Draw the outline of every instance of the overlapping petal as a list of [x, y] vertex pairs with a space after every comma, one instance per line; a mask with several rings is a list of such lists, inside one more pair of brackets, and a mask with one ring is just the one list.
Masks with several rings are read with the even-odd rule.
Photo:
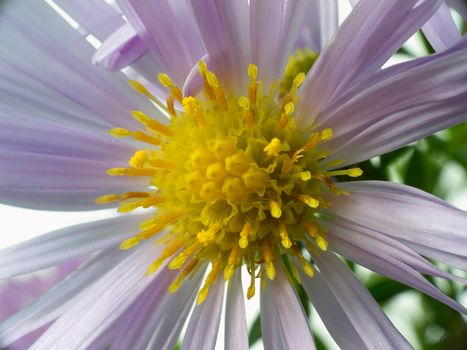
[[423, 31], [433, 48], [437, 51], [441, 51], [448, 48], [458, 41], [461, 37], [460, 33], [455, 23], [448, 6], [446, 4], [442, 4], [438, 11], [433, 16], [422, 28]]

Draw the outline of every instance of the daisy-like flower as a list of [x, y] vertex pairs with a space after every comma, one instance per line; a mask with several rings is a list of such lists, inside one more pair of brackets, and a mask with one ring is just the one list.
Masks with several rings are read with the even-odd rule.
[[[363, 171], [352, 165], [467, 120], [467, 39], [445, 41], [445, 47], [438, 54], [385, 68], [380, 68], [410, 36], [425, 24], [439, 10], [442, 0], [361, 0], [332, 37], [338, 19], [334, 1], [190, 1], [118, 1], [126, 23], [117, 10], [98, 0], [83, 2], [55, 0], [80, 26], [75, 30], [44, 2], [14, 0], [0, 3], [0, 76], [0, 144], [0, 199], [6, 203], [38, 209], [83, 210], [116, 206], [124, 215], [58, 230], [4, 250], [0, 255], [0, 278], [7, 278], [33, 272], [80, 257], [88, 258], [82, 266], [33, 303], [0, 324], [0, 347], [9, 346], [36, 329], [47, 328], [31, 347], [35, 349], [173, 349], [193, 305], [182, 349], [211, 349], [215, 345], [226, 292], [225, 349], [248, 348], [244, 299], [260, 293], [263, 340], [267, 349], [314, 349], [314, 341], [293, 284], [301, 283], [334, 339], [344, 349], [411, 349], [365, 289], [338, 256], [342, 256], [421, 291], [466, 314], [467, 310], [423, 278], [425, 274], [465, 283], [465, 279], [438, 269], [427, 257], [467, 271], [467, 214], [426, 193], [403, 185], [374, 181], [337, 182], [336, 176], [359, 177]], [[89, 64], [93, 49], [82, 37], [105, 41], [94, 56], [94, 62], [116, 71], [128, 65], [129, 86], [123, 73], [110, 74]], [[244, 294], [241, 273], [248, 274], [251, 282]]]

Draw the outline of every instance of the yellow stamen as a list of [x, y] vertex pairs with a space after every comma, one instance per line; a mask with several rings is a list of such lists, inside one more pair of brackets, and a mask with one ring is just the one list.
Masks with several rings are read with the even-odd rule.
[[297, 198], [306, 204], [311, 208], [318, 208], [319, 204], [320, 204], [319, 200], [316, 199], [307, 195], [301, 194], [299, 194]]
[[277, 218], [277, 219], [281, 217], [282, 213], [282, 210], [279, 204], [275, 201], [271, 201], [269, 202], [270, 210], [272, 217]]
[[264, 152], [269, 156], [277, 156], [282, 148], [282, 144], [280, 140], [277, 138], [273, 138], [269, 143], [268, 145], [263, 148]]

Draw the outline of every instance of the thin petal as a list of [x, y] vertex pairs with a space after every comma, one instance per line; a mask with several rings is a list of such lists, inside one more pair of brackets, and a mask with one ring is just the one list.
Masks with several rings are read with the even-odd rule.
[[[154, 55], [154, 57], [171, 77], [175, 80], [177, 84], [182, 85], [187, 75], [195, 63], [202, 55], [202, 47], [195, 25], [188, 29], [187, 24], [193, 24], [193, 19], [185, 4], [180, 4], [182, 1], [173, 1], [179, 5], [170, 4], [172, 1], [165, 0], [156, 2], [129, 0], [120, 0], [118, 3], [123, 13], [146, 46]], [[172, 6], [177, 6], [177, 11], [174, 10]]]
[[101, 253], [85, 264], [78, 270], [73, 273], [66, 279], [48, 291], [31, 304], [24, 308], [2, 323], [0, 325], [0, 346], [3, 347], [15, 342], [25, 335], [50, 323], [60, 316], [73, 305], [80, 297], [82, 292], [100, 278], [122, 260], [128, 256], [128, 253], [113, 248]]
[[[322, 253], [318, 256], [314, 255], [313, 257], [320, 271], [317, 279], [304, 277], [302, 281], [304, 287], [312, 299], [315, 292], [321, 294], [317, 297], [318, 305], [323, 308], [322, 302], [334, 300], [335, 304], [332, 308], [340, 314], [324, 316], [324, 309], [322, 313], [323, 320], [332, 332], [343, 321], [350, 321], [349, 327], [353, 329], [336, 336], [336, 341], [349, 341], [349, 348], [356, 349], [362, 341], [365, 345], [364, 349], [414, 349], [396, 329], [367, 290], [341, 261], [332, 253]], [[345, 317], [340, 321], [335, 319], [341, 316]], [[354, 330], [361, 339], [355, 338]], [[344, 348], [348, 345], [341, 343]]]
[[72, 226], [45, 234], [38, 237], [5, 249], [0, 253], [0, 278], [5, 278], [40, 270], [48, 267], [57, 265], [62, 262], [116, 245], [126, 238], [137, 232], [139, 223], [143, 222], [147, 215], [132, 215], [130, 216], [123, 216]]
[[211, 350], [215, 348], [218, 333], [224, 295], [225, 284], [222, 278], [217, 278], [216, 282], [210, 287], [207, 299], [201, 304], [196, 306], [193, 312], [193, 314], [188, 325], [187, 331], [182, 344], [182, 350], [195, 349]]
[[333, 138], [327, 146], [334, 151], [330, 159], [345, 159], [343, 166], [365, 160], [377, 155], [388, 152], [440, 130], [467, 120], [467, 106], [465, 102], [467, 95], [467, 68], [463, 63], [467, 58], [467, 51], [464, 47], [467, 40], [464, 40], [458, 50], [431, 60], [425, 60], [422, 64], [414, 66], [410, 69], [398, 72], [391, 76], [385, 75], [386, 79], [379, 81], [363, 90], [340, 107], [323, 118], [321, 124], [323, 128], [332, 127], [335, 132]]
[[423, 31], [435, 51], [442, 51], [448, 48], [458, 41], [462, 37], [455, 23], [448, 6], [444, 2], [438, 10], [422, 28]]
[[136, 32], [131, 25], [125, 24], [108, 37], [95, 53], [93, 57], [93, 63], [97, 65], [102, 65], [107, 69], [113, 72], [115, 72], [131, 64], [144, 54], [146, 53], [147, 49], [145, 45], [141, 40]]
[[352, 85], [355, 81], [363, 79], [379, 70], [382, 66], [400, 46], [428, 20], [440, 5], [441, 0], [383, 0], [379, 1], [369, 0], [361, 0], [337, 31], [332, 43], [321, 55], [309, 74], [302, 88], [301, 101], [298, 111], [300, 123], [305, 124], [317, 117], [331, 105], [333, 100]]
[[251, 2], [250, 19], [252, 63], [255, 63], [259, 69], [259, 77], [265, 80], [266, 85], [280, 78], [282, 74], [288, 59], [292, 52], [293, 45], [296, 41], [300, 33], [307, 7], [309, 2], [301, 0], [293, 0], [289, 1], [281, 0], [258, 0]]
[[248, 334], [246, 320], [244, 297], [241, 278], [241, 270], [237, 269], [232, 279], [229, 283], [227, 295], [226, 309], [225, 314], [226, 314], [225, 331], [225, 342], [224, 346], [226, 350], [248, 350]]
[[267, 280], [266, 286], [261, 289], [261, 321], [265, 348], [270, 349], [295, 349], [299, 350], [304, 349], [315, 349], [315, 345], [313, 339], [310, 328], [302, 307], [295, 292], [281, 265], [277, 270], [276, 278], [273, 281]]
[[340, 183], [339, 185], [351, 194], [347, 196], [343, 196], [333, 203], [330, 214], [396, 239], [414, 250], [421, 255], [438, 260], [458, 268], [467, 270], [467, 234], [465, 229], [467, 225], [467, 213], [453, 207], [437, 198], [422, 191], [403, 185], [377, 181], [357, 181], [352, 183]]
[[211, 59], [212, 66], [208, 67], [219, 75], [222, 81], [231, 83], [236, 90], [241, 89], [247, 76], [246, 73], [250, 58], [249, 23], [248, 21], [249, 9], [248, 1], [244, 0], [231, 1], [193, 0], [191, 2], [193, 10], [207, 53]]
[[133, 251], [131, 255], [118, 264], [98, 281], [88, 288], [84, 294], [54, 323], [32, 347], [33, 350], [40, 349], [85, 349], [123, 314], [127, 309], [141, 294], [159, 274], [148, 277], [145, 273], [148, 266], [160, 253], [162, 248], [151, 243], [142, 245]]
[[440, 271], [427, 261], [416, 254], [414, 251], [395, 240], [387, 237], [379, 233], [350, 223], [337, 219], [330, 223], [324, 225], [329, 231], [327, 236], [332, 250], [350, 259], [355, 262], [383, 275], [408, 285], [419, 290], [424, 293], [433, 297], [461, 313], [467, 313], [467, 309], [452, 299], [447, 296], [424, 278], [420, 273], [421, 272], [461, 281], [467, 285], [467, 279], [457, 278], [456, 277]]

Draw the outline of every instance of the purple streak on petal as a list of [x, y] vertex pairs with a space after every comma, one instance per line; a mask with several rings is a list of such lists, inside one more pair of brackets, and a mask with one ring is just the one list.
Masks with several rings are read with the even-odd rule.
[[118, 71], [134, 62], [144, 54], [146, 53], [147, 49], [145, 45], [141, 40], [132, 26], [128, 24], [125, 24], [117, 30], [105, 40], [93, 56], [92, 62], [97, 65], [103, 65], [108, 70], [114, 72]]
[[467, 270], [467, 234], [465, 229], [467, 225], [467, 213], [453, 207], [433, 196], [419, 190], [403, 185], [377, 181], [357, 181], [352, 183], [340, 183], [339, 186], [348, 191], [351, 195], [340, 197], [338, 201], [334, 200], [330, 214], [350, 221], [398, 240], [420, 254], [430, 258], [436, 259], [460, 269]]
[[265, 80], [265, 86], [281, 77], [286, 64], [289, 57], [292, 53], [292, 49], [300, 33], [303, 23], [307, 7], [309, 2], [301, 0], [293, 0], [289, 1], [281, 0], [258, 0], [251, 2], [250, 19], [251, 43], [251, 49], [252, 63], [255, 63], [259, 69], [259, 78]]
[[431, 45], [435, 51], [442, 51], [448, 48], [457, 42], [462, 37], [455, 23], [448, 6], [444, 2], [438, 10], [422, 28], [423, 31]]
[[338, 27], [338, 11], [337, 0], [311, 0], [307, 8], [302, 29], [297, 42], [295, 43], [295, 47], [300, 48], [308, 48], [315, 52], [321, 52], [327, 45]]
[[124, 23], [120, 13], [104, 1], [98, 0], [87, 0], [86, 2], [73, 0], [54, 0], [55, 5], [56, 4], [71, 16], [80, 26], [84, 30], [88, 33], [93, 35], [98, 39], [103, 40]]
[[457, 278], [441, 271], [419, 256], [414, 251], [397, 241], [387, 237], [378, 232], [348, 222], [344, 219], [330, 219], [330, 222], [324, 225], [329, 231], [327, 236], [332, 250], [346, 257], [355, 262], [383, 275], [408, 285], [444, 303], [459, 312], [467, 314], [467, 309], [455, 301], [444, 294], [421, 275], [420, 272], [436, 275], [460, 281], [467, 285], [467, 279]]
[[0, 346], [5, 346], [20, 339], [24, 335], [46, 326], [56, 319], [69, 309], [81, 296], [84, 291], [110, 270], [118, 263], [129, 255], [129, 252], [122, 252], [115, 248], [110, 248], [100, 253], [73, 273], [66, 279], [56, 284], [54, 288], [48, 291], [44, 290], [39, 298], [31, 304], [25, 307], [4, 322], [0, 324]]
[[190, 0], [193, 10], [206, 50], [206, 54], [210, 56], [211, 64], [208, 68], [216, 73], [225, 86], [239, 91], [245, 87], [245, 83], [248, 79], [247, 72], [247, 67], [250, 62], [250, 45], [249, 36], [250, 36], [249, 11], [248, 0], [226, 1], [202, 0]]
[[[414, 349], [393, 325], [367, 290], [344, 264], [332, 253], [323, 253], [319, 255], [312, 255], [319, 269], [320, 275], [325, 283], [320, 283], [316, 280], [304, 277], [302, 282], [305, 289], [313, 298], [313, 288], [319, 290], [319, 293], [328, 293], [328, 300], [334, 297], [336, 304], [336, 309], [341, 308], [346, 318], [351, 322], [350, 326], [353, 327], [360, 337], [366, 349]], [[327, 318], [331, 328], [334, 328], [337, 322], [329, 316]], [[337, 335], [335, 340], [343, 340], [343, 335]], [[350, 339], [352, 335], [346, 337]]]
[[379, 0], [361, 0], [337, 31], [332, 43], [323, 52], [309, 74], [301, 90], [301, 102], [297, 110], [298, 119], [301, 124], [307, 124], [315, 117], [319, 122], [319, 115], [328, 109], [336, 98], [357, 81], [364, 79], [376, 72], [407, 39], [427, 21], [440, 5], [441, 0]]
[[226, 314], [225, 331], [225, 339], [224, 348], [227, 350], [248, 350], [248, 333], [246, 321], [246, 315], [241, 276], [241, 269], [237, 269], [233, 277], [229, 283], [227, 291], [227, 298], [225, 316]]
[[197, 349], [213, 350], [215, 348], [222, 311], [222, 307], [224, 295], [225, 283], [222, 278], [217, 278], [215, 283], [211, 286], [206, 300], [202, 304], [195, 306], [192, 316], [188, 325], [187, 331], [182, 344], [182, 350]]
[[383, 154], [438, 131], [467, 120], [467, 68], [463, 63], [467, 58], [467, 49], [462, 49], [432, 60], [427, 60], [422, 64], [390, 76], [363, 90], [345, 103], [339, 108], [323, 118], [321, 122], [322, 127], [332, 127], [335, 132], [333, 138], [326, 146], [333, 149], [333, 153], [329, 159], [345, 159], [343, 166], [368, 159], [376, 155]]
[[6, 278], [39, 270], [62, 263], [65, 261], [89, 254], [109, 247], [116, 246], [125, 239], [133, 235], [139, 231], [139, 224], [148, 218], [148, 214], [136, 215], [122, 216], [88, 223], [80, 224], [53, 231], [38, 237], [2, 250], [0, 256], [0, 278]]
[[162, 251], [162, 247], [149, 242], [141, 244], [137, 249], [133, 250], [132, 254], [114, 267], [99, 280], [88, 288], [78, 300], [59, 318], [51, 326], [37, 342], [33, 345], [32, 349], [84, 349], [103, 333], [119, 318], [161, 272], [155, 274], [149, 277], [145, 273], [149, 265]]
[[276, 276], [274, 280], [266, 280], [266, 285], [261, 290], [261, 323], [265, 348], [274, 350], [287, 349], [315, 349], [315, 345], [307, 319], [296, 293], [285, 273], [281, 265], [276, 268]]
[[[177, 84], [182, 85], [193, 64], [202, 54], [202, 47], [199, 38], [193, 35], [197, 31], [195, 26], [188, 28], [183, 22], [193, 23], [190, 12], [186, 9], [182, 18], [179, 14], [176, 14], [169, 1], [165, 0], [156, 2], [129, 0], [121, 0], [117, 2], [123, 13], [146, 46], [154, 55], [155, 59], [164, 67], [166, 72], [174, 79]], [[178, 9], [183, 10], [184, 6], [179, 6]]]

